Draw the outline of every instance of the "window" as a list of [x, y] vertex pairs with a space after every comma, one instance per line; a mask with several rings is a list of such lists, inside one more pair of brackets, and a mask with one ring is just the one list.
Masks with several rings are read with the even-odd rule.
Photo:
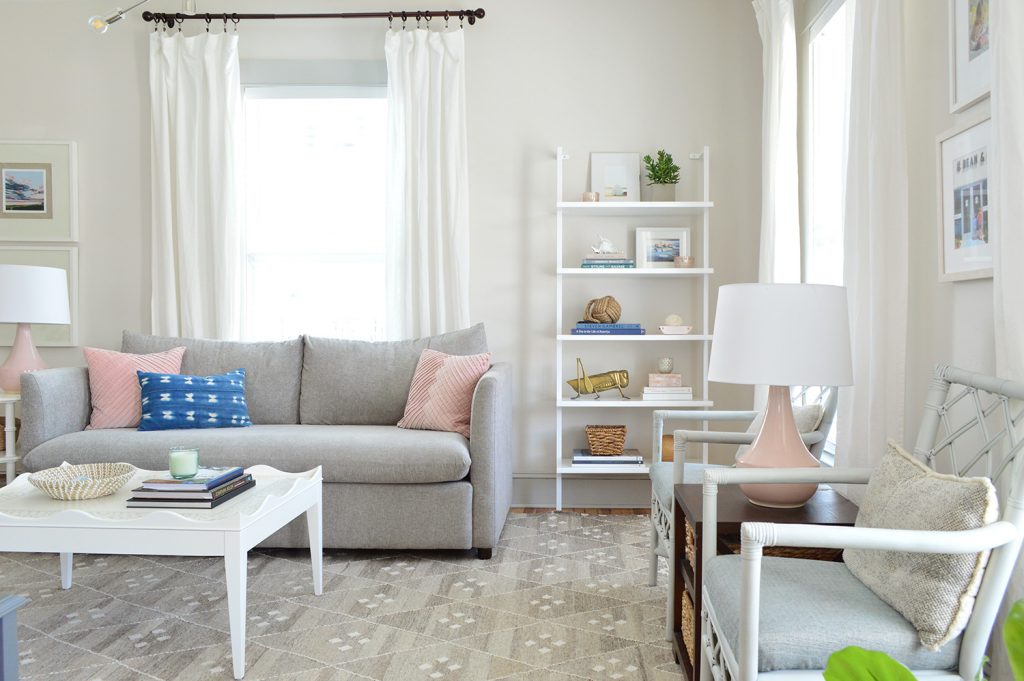
[[275, 340], [303, 334], [370, 340], [385, 339], [385, 176], [387, 101], [385, 87], [290, 86], [246, 88], [245, 160], [246, 180], [245, 219], [245, 295], [243, 307], [243, 335], [248, 340]]
[[[809, 283], [842, 285], [844, 281], [844, 209], [847, 118], [850, 76], [850, 40], [853, 28], [852, 14], [855, 0], [832, 0], [811, 26], [807, 56], [808, 104], [806, 130], [807, 154], [805, 158], [805, 187], [804, 280]], [[822, 455], [823, 464], [833, 465], [836, 447], [837, 420], [833, 420]]]
[[805, 244], [805, 280], [810, 283], [842, 285], [843, 280], [843, 203], [845, 176], [845, 154], [849, 69], [848, 48], [848, 16], [854, 1], [828, 6], [834, 13], [819, 18], [820, 29], [815, 32], [812, 26], [808, 58], [809, 103], [807, 172], [805, 185], [808, 196]]

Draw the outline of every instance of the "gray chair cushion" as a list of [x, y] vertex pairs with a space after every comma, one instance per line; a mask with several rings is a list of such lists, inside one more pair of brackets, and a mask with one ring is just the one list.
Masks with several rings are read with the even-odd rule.
[[327, 425], [394, 425], [402, 418], [415, 369], [422, 350], [428, 348], [455, 355], [479, 354], [488, 351], [483, 324], [478, 324], [470, 328], [433, 337], [391, 342], [367, 342], [306, 336], [302, 368], [302, 380], [300, 402], [300, 422], [304, 424]]
[[[673, 462], [657, 462], [650, 467], [650, 476], [654, 495], [665, 508], [671, 508], [673, 493]], [[684, 484], [702, 484], [704, 469], [722, 467], [710, 464], [685, 463], [684, 468]]]
[[75, 463], [124, 461], [148, 470], [167, 470], [169, 447], [179, 445], [197, 446], [200, 450], [200, 460], [203, 465], [217, 466], [266, 464], [288, 472], [301, 472], [322, 465], [324, 482], [371, 483], [435, 483], [462, 480], [468, 475], [471, 461], [466, 439], [455, 433], [407, 430], [391, 426], [344, 426], [256, 425], [245, 429], [178, 430], [141, 432], [131, 429], [92, 430], [72, 433], [52, 439], [35, 448], [25, 458], [25, 466], [30, 472], [59, 465], [64, 461]]
[[251, 420], [256, 424], [298, 424], [300, 379], [303, 347], [301, 338], [278, 342], [236, 342], [200, 339], [186, 339], [154, 336], [124, 331], [121, 351], [144, 355], [184, 345], [186, 349], [181, 368], [182, 373], [196, 375], [213, 375], [241, 368], [246, 370], [246, 396]]
[[[796, 559], [765, 557], [762, 561], [759, 650], [759, 671], [824, 669], [831, 653], [851, 645], [884, 652], [914, 670], [944, 670], [956, 667], [960, 648], [959, 637], [932, 653], [921, 644], [916, 630], [906, 619], [853, 576], [843, 563]], [[714, 557], [703, 572], [704, 597], [710, 601], [723, 635], [735, 653], [738, 649], [741, 571], [741, 557], [736, 555]]]

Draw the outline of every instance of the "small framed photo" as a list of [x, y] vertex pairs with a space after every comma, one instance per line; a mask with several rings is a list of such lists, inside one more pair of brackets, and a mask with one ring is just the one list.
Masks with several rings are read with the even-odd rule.
[[593, 152], [591, 156], [591, 191], [600, 194], [600, 201], [640, 201], [640, 154], [632, 152], [625, 153]]
[[[71, 317], [71, 325], [41, 324], [32, 326], [32, 335], [35, 345], [39, 347], [72, 347], [78, 345], [78, 248], [74, 246], [38, 246], [0, 245], [0, 264], [38, 266], [59, 268], [67, 271], [69, 302]], [[11, 346], [15, 337], [16, 324], [2, 323], [0, 327], [0, 346]]]
[[675, 257], [690, 256], [690, 228], [637, 228], [636, 233], [636, 268], [670, 268], [675, 266]]
[[941, 223], [939, 257], [939, 280], [946, 281], [987, 278], [992, 277], [993, 250], [993, 233], [1000, 227], [991, 220], [989, 191], [990, 163], [990, 121], [987, 117], [966, 124], [942, 134], [937, 138], [938, 172]]
[[76, 147], [74, 142], [28, 142], [0, 141], [0, 178], [4, 186], [0, 198], [0, 241], [71, 242], [78, 240], [77, 223]]
[[989, 95], [991, 82], [990, 19], [990, 0], [949, 0], [949, 15], [950, 111], [954, 113], [963, 110]]

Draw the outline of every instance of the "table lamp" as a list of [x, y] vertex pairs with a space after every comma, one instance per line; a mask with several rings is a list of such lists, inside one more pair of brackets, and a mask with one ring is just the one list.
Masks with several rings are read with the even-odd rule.
[[20, 392], [20, 378], [22, 373], [48, 368], [32, 341], [30, 324], [70, 324], [70, 316], [67, 277], [67, 271], [58, 268], [18, 265], [0, 265], [0, 323], [17, 323], [14, 342], [9, 355], [0, 368], [0, 390], [15, 393]]
[[[741, 467], [819, 467], [819, 463], [804, 445], [795, 423], [791, 401], [790, 386], [836, 386], [852, 384], [852, 374], [847, 296], [845, 287], [807, 284], [736, 284], [723, 286], [719, 290], [708, 379], [717, 382], [740, 384], [766, 384], [770, 386], [763, 424], [750, 447], [736, 462]], [[817, 484], [741, 484], [741, 489], [750, 501], [761, 506], [791, 508], [802, 506], [817, 491]]]

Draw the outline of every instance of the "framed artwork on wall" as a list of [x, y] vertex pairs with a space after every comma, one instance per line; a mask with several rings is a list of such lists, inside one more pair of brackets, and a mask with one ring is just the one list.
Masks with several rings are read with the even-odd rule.
[[990, 120], [986, 117], [965, 124], [940, 135], [937, 140], [938, 174], [941, 222], [939, 256], [939, 280], [946, 281], [986, 278], [992, 277], [993, 248], [992, 237], [999, 226], [992, 221], [990, 210]]
[[51, 241], [72, 242], [78, 239], [77, 210], [77, 150], [74, 142], [36, 142], [0, 141], [0, 177], [3, 183], [3, 192], [0, 196], [0, 241], [20, 241], [43, 242]]
[[591, 152], [591, 191], [599, 194], [601, 201], [640, 201], [640, 154], [635, 152], [625, 153]]
[[989, 95], [991, 64], [989, 10], [990, 0], [949, 0], [949, 29], [948, 33], [950, 68], [950, 111], [955, 113], [963, 110]]
[[668, 268], [675, 267], [675, 258], [679, 256], [685, 257], [690, 255], [690, 228], [637, 228], [636, 233], [636, 268]]
[[[68, 290], [71, 325], [54, 325], [48, 324], [32, 325], [32, 337], [37, 347], [72, 347], [78, 345], [78, 248], [74, 246], [24, 246], [0, 245], [0, 264], [8, 264], [53, 267], [63, 269], [68, 273]], [[13, 342], [16, 324], [0, 324], [0, 346], [10, 347]]]

